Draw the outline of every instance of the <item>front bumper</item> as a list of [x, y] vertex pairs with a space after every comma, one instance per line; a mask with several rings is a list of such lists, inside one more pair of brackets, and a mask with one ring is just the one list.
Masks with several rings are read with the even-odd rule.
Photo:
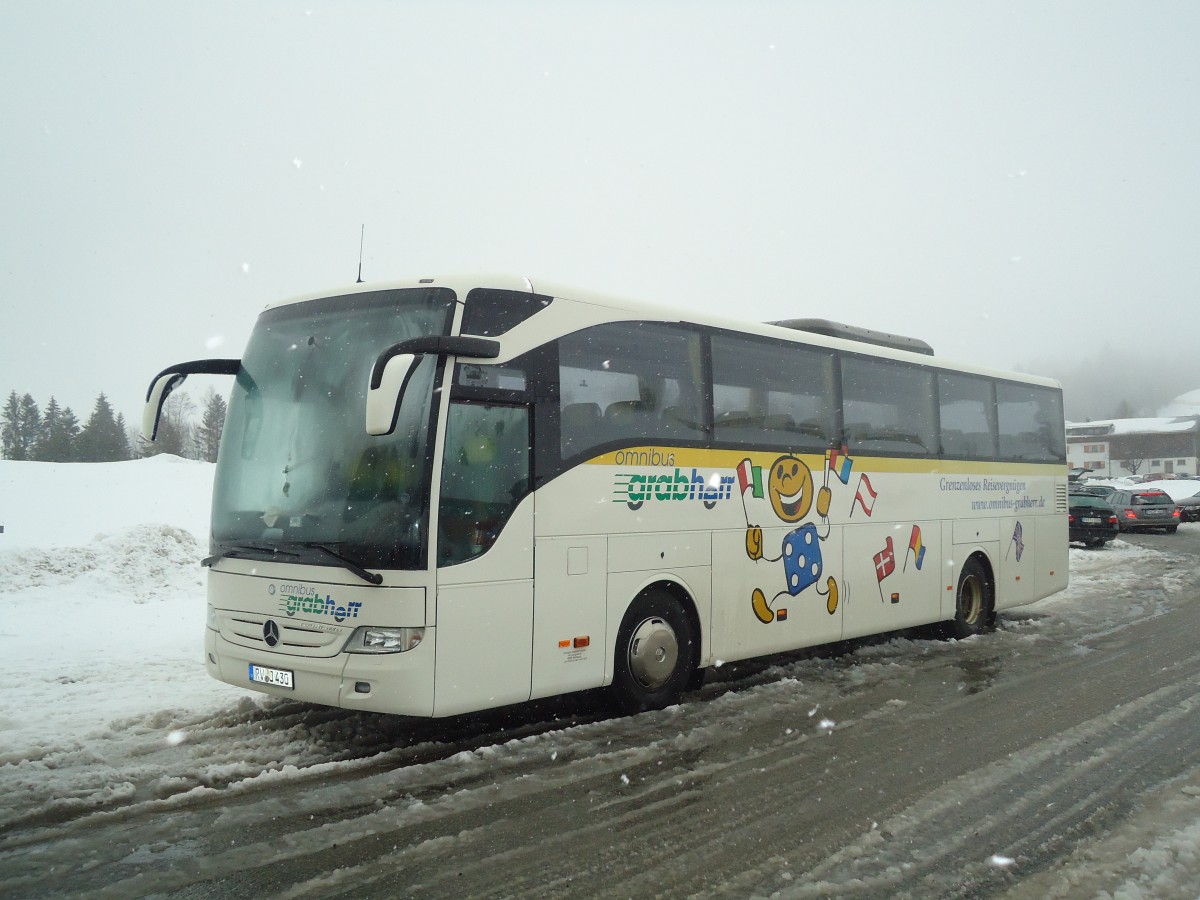
[[[402, 653], [374, 654], [339, 653], [329, 657], [309, 657], [280, 653], [256, 651], [227, 641], [216, 631], [206, 629], [205, 652], [207, 670], [211, 676], [228, 684], [278, 697], [342, 708], [430, 718], [433, 712], [434, 659], [435, 627], [426, 629], [425, 638], [418, 647]], [[293, 672], [294, 688], [288, 689], [249, 681], [249, 668], [253, 664]]]

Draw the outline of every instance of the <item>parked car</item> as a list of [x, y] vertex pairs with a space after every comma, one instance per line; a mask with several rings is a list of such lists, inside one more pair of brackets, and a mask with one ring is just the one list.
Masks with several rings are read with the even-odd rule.
[[1180, 516], [1179, 509], [1169, 495], [1163, 491], [1155, 489], [1143, 489], [1141, 490], [1122, 490], [1115, 492], [1107, 501], [1117, 515], [1120, 531], [1149, 530], [1162, 530], [1168, 533], [1176, 532]]
[[1180, 512], [1180, 520], [1184, 522], [1191, 522], [1200, 521], [1200, 491], [1197, 494], [1177, 500], [1176, 504]]
[[1114, 511], [1103, 498], [1086, 491], [1078, 492], [1073, 491], [1069, 497], [1069, 541], [1074, 542], [1081, 542], [1090, 547], [1099, 547], [1118, 536], [1120, 531], [1117, 517]]
[[1113, 485], [1085, 484], [1073, 484], [1068, 487], [1071, 494], [1084, 494], [1104, 498], [1108, 498], [1118, 489]]

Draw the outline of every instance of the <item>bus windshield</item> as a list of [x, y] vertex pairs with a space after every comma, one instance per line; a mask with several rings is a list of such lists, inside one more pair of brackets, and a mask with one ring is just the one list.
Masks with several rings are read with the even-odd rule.
[[261, 314], [249, 342], [229, 402], [214, 482], [212, 554], [269, 558], [278, 552], [293, 561], [338, 566], [340, 559], [375, 568], [412, 569], [425, 565], [432, 451], [429, 439], [437, 359], [427, 355], [417, 366], [402, 399], [394, 432], [386, 436], [369, 436], [364, 429], [365, 399], [372, 363], [382, 350], [402, 339], [448, 334], [456, 295], [446, 287], [382, 291], [327, 298], [274, 308]]

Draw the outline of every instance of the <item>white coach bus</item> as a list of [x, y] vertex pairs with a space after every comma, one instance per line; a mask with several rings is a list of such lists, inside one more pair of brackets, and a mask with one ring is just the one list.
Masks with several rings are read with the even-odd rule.
[[205, 656], [211, 676], [241, 687], [341, 707], [436, 718], [602, 686], [626, 712], [669, 705], [721, 663], [933, 622], [962, 637], [988, 630], [998, 611], [1049, 596], [1067, 584], [1067, 474], [1061, 389], [1051, 380], [943, 362], [923, 342], [815, 320], [754, 324], [721, 320], [508, 277], [415, 280], [296, 299], [263, 310], [241, 360], [203, 360], [166, 368], [149, 389], [142, 431], [152, 439], [166, 395], [190, 373], [235, 375], [215, 473]]

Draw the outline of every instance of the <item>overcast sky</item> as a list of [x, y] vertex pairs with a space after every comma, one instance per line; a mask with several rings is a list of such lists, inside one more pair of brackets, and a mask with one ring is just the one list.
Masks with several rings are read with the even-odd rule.
[[84, 419], [101, 390], [133, 423], [150, 376], [170, 363], [207, 356], [240, 356], [255, 316], [267, 301], [353, 283], [365, 223], [364, 277], [368, 282], [462, 271], [503, 271], [753, 320], [816, 316], [924, 338], [943, 356], [1007, 368], [1116, 339], [1134, 322], [1149, 320], [1155, 334], [1176, 342], [1200, 329], [1200, 2], [613, 2], [169, 2], [0, 0], [0, 394], [31, 392], [43, 407], [52, 394]]

